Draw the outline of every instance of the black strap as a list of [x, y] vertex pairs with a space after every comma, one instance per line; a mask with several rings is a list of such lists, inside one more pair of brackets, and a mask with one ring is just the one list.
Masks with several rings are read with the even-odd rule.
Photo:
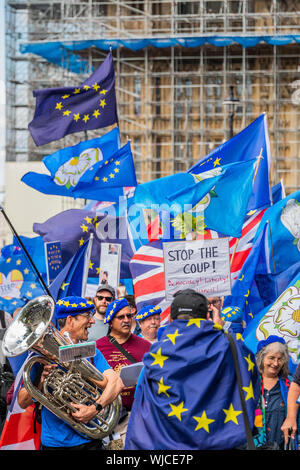
[[110, 335], [107, 335], [110, 342], [116, 346], [123, 354], [131, 363], [137, 363], [138, 361], [134, 358], [131, 355], [126, 349], [122, 347], [114, 337]]
[[252, 433], [249, 421], [244, 394], [242, 388], [242, 381], [241, 376], [238, 359], [237, 351], [235, 342], [231, 335], [227, 332], [225, 334], [228, 338], [233, 357], [236, 374], [238, 383], [241, 402], [243, 412], [243, 416], [248, 447], [249, 450], [253, 450], [257, 448], [256, 447], [253, 440]]

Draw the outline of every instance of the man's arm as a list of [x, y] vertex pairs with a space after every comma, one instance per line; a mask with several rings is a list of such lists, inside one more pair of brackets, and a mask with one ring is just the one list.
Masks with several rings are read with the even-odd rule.
[[291, 430], [291, 437], [294, 438], [297, 430], [297, 414], [299, 406], [296, 401], [300, 393], [300, 387], [296, 382], [292, 382], [288, 393], [287, 404], [287, 416], [281, 428], [283, 432], [286, 444], [288, 443], [289, 435], [289, 430]]
[[[24, 409], [31, 405], [33, 403], [33, 399], [29, 392], [23, 387], [19, 390], [18, 395], [18, 403], [21, 408]], [[40, 374], [40, 378], [41, 379], [37, 378], [38, 384], [33, 384], [40, 390], [41, 390], [45, 379], [49, 374], [50, 371], [52, 367], [57, 367], [57, 365], [55, 364], [51, 364], [43, 366], [42, 374], [41, 372]]]
[[[112, 403], [122, 390], [124, 386], [123, 382], [115, 371], [111, 369], [108, 369], [102, 372], [103, 377], [107, 380], [107, 384], [100, 397], [97, 401], [97, 403], [101, 404], [103, 408], [108, 405]], [[72, 406], [78, 410], [71, 415], [79, 421], [86, 423], [95, 417], [98, 413], [96, 409], [95, 405], [86, 406], [86, 405], [72, 403]]]

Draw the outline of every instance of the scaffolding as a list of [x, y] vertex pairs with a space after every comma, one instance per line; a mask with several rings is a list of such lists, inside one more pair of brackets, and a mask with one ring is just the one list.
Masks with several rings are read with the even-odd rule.
[[[300, 44], [293, 41], [285, 45], [277, 45], [260, 42], [252, 47], [243, 47], [237, 43], [220, 47], [207, 43], [197, 47], [189, 48], [179, 45], [159, 48], [151, 45], [135, 51], [120, 46], [113, 51], [116, 76], [116, 86], [121, 143], [131, 140], [138, 182], [142, 182], [186, 170], [216, 147], [229, 138], [231, 129], [228, 109], [224, 105], [232, 85], [237, 103], [234, 116], [234, 133], [238, 133], [265, 111], [267, 118], [271, 147], [271, 185], [283, 180], [287, 195], [300, 187]], [[26, 127], [33, 117], [35, 103], [32, 93], [34, 89], [62, 86], [66, 83], [73, 85], [81, 83], [106, 57], [107, 51], [94, 46], [78, 51], [77, 55], [82, 63], [82, 73], [74, 73], [66, 66], [60, 67], [35, 54], [21, 54], [20, 45], [26, 43], [47, 43], [53, 41], [80, 41], [84, 39], [105, 39], [173, 38], [227, 35], [246, 36], [269, 35], [297, 35], [300, 30], [300, 7], [298, 0], [215, 0], [181, 1], [177, 0], [111, 1], [90, 0], [6, 1], [7, 47], [7, 104], [7, 160], [38, 160], [62, 147], [75, 144], [80, 140], [101, 135], [108, 130], [88, 131], [87, 135], [74, 134], [59, 141], [36, 148]], [[62, 49], [62, 54], [67, 58], [69, 52]]]

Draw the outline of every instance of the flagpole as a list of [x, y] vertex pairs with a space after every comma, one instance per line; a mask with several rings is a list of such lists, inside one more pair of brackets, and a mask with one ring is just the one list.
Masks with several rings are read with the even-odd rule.
[[272, 240], [272, 236], [270, 222], [269, 220], [267, 221], [270, 233], [271, 247], [272, 257], [274, 269], [274, 273], [276, 274], [276, 269], [274, 255], [273, 244]]
[[15, 236], [20, 244], [32, 266], [40, 281], [49, 296], [52, 297], [52, 296], [47, 286], [39, 272], [36, 267], [32, 259], [22, 241], [19, 236], [8, 217], [5, 212], [2, 206], [0, 206], [0, 210]]

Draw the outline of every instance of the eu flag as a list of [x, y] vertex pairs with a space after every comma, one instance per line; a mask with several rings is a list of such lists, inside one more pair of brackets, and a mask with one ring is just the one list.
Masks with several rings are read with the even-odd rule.
[[253, 159], [260, 156], [260, 164], [253, 187], [252, 193], [248, 205], [248, 210], [269, 206], [271, 202], [269, 179], [270, 165], [270, 145], [267, 124], [267, 119], [265, 113], [260, 116], [247, 127], [230, 139], [213, 150], [205, 157], [194, 165], [189, 171], [194, 174], [198, 174], [210, 170], [223, 167], [223, 165], [235, 162], [242, 162]]
[[39, 279], [28, 260], [22, 248], [17, 245], [12, 244], [6, 246], [1, 249], [0, 264], [0, 308], [11, 314], [18, 308], [22, 307], [30, 300], [40, 295], [44, 295], [46, 292]]
[[50, 174], [41, 174], [33, 172], [28, 172], [22, 177], [21, 181], [36, 190], [46, 194], [75, 197], [72, 191], [76, 186], [80, 178], [95, 164], [106, 161], [118, 150], [120, 137], [118, 127], [115, 128], [100, 137], [84, 141], [72, 146], [61, 149], [52, 154], [45, 156], [42, 161]]
[[40, 146], [56, 140], [58, 140], [69, 134], [106, 127], [118, 122], [115, 88], [115, 78], [112, 53], [110, 52], [104, 61], [96, 71], [86, 80], [80, 86], [34, 90], [33, 94], [36, 99], [36, 107], [34, 117], [28, 127], [31, 134], [36, 145]]
[[[138, 385], [127, 429], [125, 450], [211, 450], [234, 449], [246, 443], [246, 439], [241, 402], [229, 341], [221, 327], [210, 321], [198, 319], [176, 320], [166, 326], [159, 340], [153, 344], [144, 357], [144, 373]], [[238, 359], [241, 371], [243, 389], [251, 427], [253, 427], [255, 410], [259, 394], [259, 378], [253, 355], [244, 345], [242, 340], [234, 338], [238, 351]]]
[[135, 187], [137, 183], [133, 159], [129, 141], [128, 143], [118, 150], [109, 158], [104, 161], [95, 163], [91, 168], [82, 175], [77, 184], [72, 190], [73, 197], [78, 197], [95, 200], [112, 201], [116, 201], [117, 203], [119, 197], [124, 195], [123, 188], [128, 186]]

